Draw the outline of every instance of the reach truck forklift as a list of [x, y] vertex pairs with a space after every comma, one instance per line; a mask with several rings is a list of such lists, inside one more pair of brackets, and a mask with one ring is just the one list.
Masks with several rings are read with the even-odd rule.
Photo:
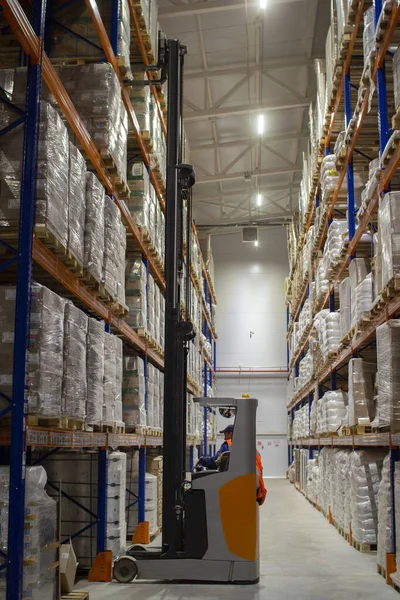
[[[190, 318], [190, 277], [192, 218], [192, 188], [195, 182], [193, 166], [182, 163], [182, 102], [183, 66], [186, 49], [176, 40], [163, 41], [164, 71], [168, 81], [168, 114], [165, 270], [166, 290], [164, 385], [162, 542], [161, 548], [133, 546], [114, 563], [113, 576], [120, 582], [127, 583], [136, 578], [155, 580], [248, 583], [257, 583], [259, 578], [258, 529], [258, 506], [256, 502], [256, 420], [257, 400], [249, 398], [230, 399], [206, 398], [195, 399], [203, 406], [228, 408], [228, 414], [235, 413], [234, 435], [229, 456], [222, 460], [218, 470], [195, 472], [189, 485], [186, 479], [186, 433], [187, 357], [189, 343], [196, 337]], [[184, 255], [184, 205], [185, 201], [187, 205], [186, 240], [186, 252]], [[181, 309], [181, 299], [185, 299], [186, 309], [184, 316]], [[183, 269], [187, 288], [183, 290]]]

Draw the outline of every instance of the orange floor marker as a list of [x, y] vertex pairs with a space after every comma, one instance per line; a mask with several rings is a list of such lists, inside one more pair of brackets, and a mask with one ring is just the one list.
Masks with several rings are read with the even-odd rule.
[[396, 554], [392, 553], [386, 553], [386, 582], [388, 585], [392, 585], [392, 581], [391, 574], [392, 574], [397, 571], [396, 562]]
[[132, 543], [135, 544], [146, 544], [150, 543], [150, 535], [149, 522], [144, 521], [146, 522], [143, 522], [139, 523], [132, 537]]
[[107, 551], [98, 553], [92, 566], [89, 572], [88, 581], [91, 582], [108, 582], [112, 581], [112, 551], [108, 550]]

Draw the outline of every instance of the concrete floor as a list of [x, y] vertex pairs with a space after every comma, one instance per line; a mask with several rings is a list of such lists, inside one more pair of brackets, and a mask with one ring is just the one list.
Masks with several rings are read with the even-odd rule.
[[91, 584], [81, 581], [77, 588], [90, 590], [90, 600], [171, 600], [226, 600], [293, 600], [330, 600], [382, 600], [400, 598], [392, 588], [386, 585], [383, 579], [376, 571], [376, 555], [362, 554], [350, 547], [322, 515], [311, 506], [285, 479], [267, 479], [268, 498], [261, 510], [261, 571], [260, 584], [252, 586], [163, 584], [144, 583], [120, 584]]

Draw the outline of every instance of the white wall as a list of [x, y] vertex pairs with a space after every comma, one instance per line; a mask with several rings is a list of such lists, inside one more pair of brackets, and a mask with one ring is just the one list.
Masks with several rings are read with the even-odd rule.
[[[232, 234], [212, 235], [212, 244], [215, 267], [215, 284], [218, 303], [216, 321], [218, 335], [217, 348], [217, 369], [228, 367], [232, 369], [251, 367], [282, 368], [286, 366], [286, 316], [284, 294], [284, 280], [288, 272], [288, 265], [285, 228], [259, 230], [259, 247], [241, 242], [241, 231]], [[287, 469], [286, 418], [286, 380], [283, 376], [252, 374], [232, 375], [219, 374], [217, 390], [219, 396], [237, 396], [246, 392], [259, 399], [257, 422], [257, 438], [258, 448], [263, 458], [265, 476], [284, 476]], [[221, 429], [229, 422], [220, 417]]]

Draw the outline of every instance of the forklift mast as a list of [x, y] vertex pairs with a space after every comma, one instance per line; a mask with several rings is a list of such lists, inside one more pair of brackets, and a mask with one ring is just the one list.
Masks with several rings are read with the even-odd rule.
[[[183, 67], [186, 48], [176, 40], [166, 40], [166, 71], [168, 83], [167, 158], [166, 187], [166, 205], [165, 278], [166, 282], [165, 307], [164, 407], [163, 440], [163, 505], [162, 528], [162, 552], [164, 557], [177, 558], [184, 550], [183, 517], [183, 485], [186, 475], [186, 416], [187, 394], [187, 359], [189, 344], [195, 335], [190, 318], [190, 270], [192, 223], [192, 200], [191, 189], [195, 181], [193, 166], [182, 163], [183, 135]], [[184, 252], [184, 207], [185, 201], [187, 206], [186, 239], [186, 262]], [[183, 288], [183, 273], [185, 268], [186, 291]], [[185, 301], [185, 314], [181, 311], [181, 301]]]

